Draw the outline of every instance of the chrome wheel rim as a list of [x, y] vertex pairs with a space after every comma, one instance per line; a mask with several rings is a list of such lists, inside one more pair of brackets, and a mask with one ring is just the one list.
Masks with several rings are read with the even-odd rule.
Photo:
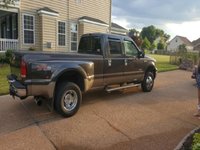
[[152, 77], [150, 76], [148, 76], [146, 80], [146, 85], [148, 90], [149, 89], [153, 86], [153, 82], [154, 82]]
[[78, 102], [78, 96], [76, 92], [77, 91], [72, 90], [68, 90], [68, 92], [67, 90], [63, 97], [64, 110], [65, 109], [67, 111], [72, 111], [76, 106]]

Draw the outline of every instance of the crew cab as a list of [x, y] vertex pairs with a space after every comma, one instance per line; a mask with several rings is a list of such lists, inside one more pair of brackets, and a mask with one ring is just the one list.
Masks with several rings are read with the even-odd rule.
[[12, 58], [10, 66], [11, 66], [11, 74], [7, 76], [10, 86], [10, 94], [14, 97], [16, 96], [22, 99], [32, 96], [39, 102], [41, 98], [48, 100], [52, 108], [65, 117], [69, 117], [75, 114], [78, 110], [81, 104], [82, 98], [82, 93], [98, 88], [102, 88], [109, 92], [117, 90], [141, 85], [142, 90], [145, 92], [150, 92], [153, 88], [157, 70], [155, 64], [155, 60], [145, 55], [137, 46], [132, 39], [126, 36], [97, 33], [90, 34], [86, 34], [81, 37], [77, 53], [55, 52], [46, 52], [38, 51], [34, 52], [26, 51], [15, 51]]

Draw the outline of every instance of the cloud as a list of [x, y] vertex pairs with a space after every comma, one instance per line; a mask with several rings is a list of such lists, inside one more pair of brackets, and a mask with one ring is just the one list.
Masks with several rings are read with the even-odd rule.
[[145, 19], [153, 19], [166, 21], [171, 22], [192, 21], [199, 19], [200, 19], [200, 8], [199, 10], [200, 5], [200, 1], [195, 0], [191, 2], [192, 1], [184, 0], [175, 0], [177, 1], [171, 0], [164, 0], [166, 1], [158, 0], [122, 0], [124, 1], [118, 0], [113, 0], [113, 15], [116, 16], [130, 16], [137, 17]]
[[[198, 28], [197, 26], [200, 20], [200, 1], [196, 0], [191, 1], [185, 0], [164, 0], [166, 1], [158, 0], [113, 0], [112, 15], [113, 15], [112, 20], [117, 23], [129, 29], [130, 28], [142, 29], [143, 27], [151, 25], [155, 25], [157, 27], [169, 32], [168, 34], [174, 35], [178, 34], [180, 30], [176, 30], [181, 26], [182, 32], [186, 36], [188, 36], [194, 33], [197, 36], [190, 36], [190, 39], [195, 39], [198, 35], [200, 38], [200, 33], [197, 32]], [[191, 31], [190, 28], [194, 28]], [[193, 30], [195, 29], [196, 31]]]

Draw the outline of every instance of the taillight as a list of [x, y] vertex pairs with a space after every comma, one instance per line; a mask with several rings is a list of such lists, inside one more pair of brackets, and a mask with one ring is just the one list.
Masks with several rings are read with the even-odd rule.
[[23, 60], [22, 59], [20, 67], [21, 75], [22, 78], [26, 78], [27, 72], [27, 66], [25, 61]]

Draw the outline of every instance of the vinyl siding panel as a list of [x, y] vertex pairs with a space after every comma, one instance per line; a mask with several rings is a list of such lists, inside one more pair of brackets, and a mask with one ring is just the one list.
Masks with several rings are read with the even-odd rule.
[[72, 20], [76, 20], [81, 17], [84, 16], [88, 16], [94, 18], [99, 19], [109, 24], [110, 20], [110, 9], [111, 1], [109, 0], [81, 0], [81, 3], [78, 4], [76, 1], [77, 0], [70, 0], [69, 3], [69, 19]]
[[108, 31], [108, 27], [96, 25], [94, 24], [84, 23], [83, 26], [83, 34], [90, 33], [97, 33], [98, 32], [103, 33], [107, 33]]
[[[55, 36], [57, 33], [56, 29], [57, 21], [55, 17], [43, 15], [41, 16], [42, 24], [42, 32], [41, 32], [43, 36], [42, 37], [42, 50], [45, 51], [55, 51], [56, 49], [56, 44], [57, 46], [56, 40], [56, 36]], [[51, 48], [48, 48], [47, 45], [48, 42], [51, 43]]]
[[[59, 17], [56, 18], [59, 20], [66, 21], [68, 17], [67, 16], [67, 0], [50, 0], [52, 1], [46, 0], [25, 0], [21, 0], [20, 15], [21, 24], [20, 31], [20, 41], [23, 41], [23, 20], [22, 15], [25, 14], [30, 14], [35, 16], [35, 44], [33, 45], [26, 45], [21, 42], [20, 47], [23, 50], [27, 49], [31, 47], [35, 47], [37, 51], [38, 50], [42, 50], [44, 45], [46, 41], [50, 40], [50, 42], [54, 40], [53, 47], [54, 49], [56, 45], [55, 46], [56, 41], [55, 40], [57, 36], [57, 34], [55, 34], [54, 30], [56, 30], [56, 23], [54, 23], [51, 22], [49, 26], [43, 21], [47, 21], [47, 23], [50, 21], [46, 20], [43, 20], [40, 17], [37, 12], [40, 9], [44, 7], [48, 7], [53, 10], [58, 12], [59, 13]], [[43, 28], [43, 32], [46, 33], [48, 32], [48, 29], [52, 29], [54, 28], [53, 33], [49, 36], [54, 36], [46, 39], [44, 39], [48, 36], [42, 35], [42, 26]], [[47, 26], [45, 30], [44, 31], [44, 26]], [[55, 20], [55, 18], [51, 16], [52, 19]], [[45, 23], [43, 26], [42, 21]], [[53, 32], [50, 30], [49, 30], [49, 32]], [[53, 28], [53, 23], [54, 25], [54, 27]], [[55, 35], [52, 34], [54, 33]]]
[[[70, 26], [71, 22], [78, 22], [78, 37], [79, 40], [81, 35], [86, 33], [101, 32], [105, 33], [108, 31], [108, 27], [105, 27], [97, 25], [85, 23], [81, 24], [78, 21], [78, 18], [85, 16], [87, 16], [98, 19], [103, 21], [109, 25], [111, 20], [110, 12], [111, 0], [81, 0], [81, 3], [77, 3], [77, 0], [39, 0], [21, 0], [21, 4], [19, 12], [19, 33], [20, 49], [25, 50], [30, 49], [28, 48], [33, 47], [37, 50], [58, 51], [70, 51], [70, 44], [71, 46], [70, 37], [71, 31]], [[23, 43], [23, 14], [29, 14], [35, 16], [35, 44], [29, 44], [27, 45]], [[58, 21], [62, 21], [66, 22], [66, 46], [62, 47], [58, 46], [57, 41], [58, 43], [57, 36], [57, 25]], [[40, 9], [46, 7], [47, 7], [59, 13], [59, 17], [55, 17], [46, 15], [40, 15], [36, 12]], [[47, 49], [47, 42], [50, 42], [52, 47]]]

